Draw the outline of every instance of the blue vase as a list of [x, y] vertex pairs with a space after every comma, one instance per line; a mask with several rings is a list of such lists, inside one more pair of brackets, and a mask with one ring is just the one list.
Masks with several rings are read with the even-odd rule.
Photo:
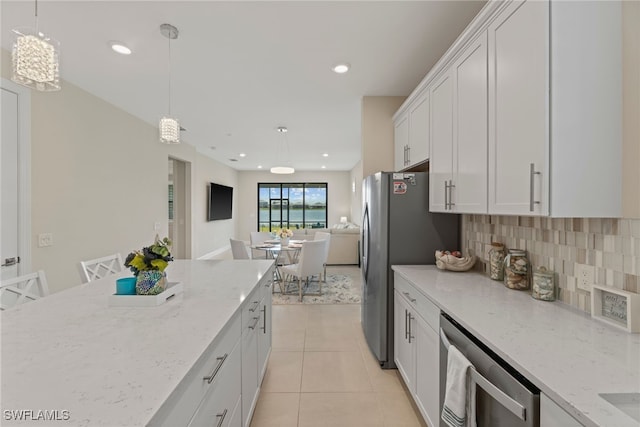
[[136, 287], [137, 277], [126, 277], [122, 278], [116, 280], [116, 294], [121, 295], [136, 295]]
[[146, 271], [139, 271], [136, 282], [136, 295], [156, 295], [162, 292], [166, 289], [166, 277], [165, 273], [157, 270], [150, 270]]

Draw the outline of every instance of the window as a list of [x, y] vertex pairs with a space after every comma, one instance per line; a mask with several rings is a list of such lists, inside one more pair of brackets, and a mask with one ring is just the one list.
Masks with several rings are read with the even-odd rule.
[[258, 230], [271, 232], [283, 228], [299, 229], [306, 228], [327, 228], [327, 183], [258, 183]]

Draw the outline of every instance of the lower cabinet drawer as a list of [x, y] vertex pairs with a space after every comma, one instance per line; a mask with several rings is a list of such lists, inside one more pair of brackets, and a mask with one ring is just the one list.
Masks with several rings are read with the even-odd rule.
[[[224, 330], [209, 347], [201, 358], [194, 366], [151, 420], [148, 426], [160, 426], [167, 427], [186, 426], [193, 417], [203, 398], [220, 382], [223, 375], [227, 375], [227, 370], [237, 362], [239, 371], [241, 326], [241, 316], [238, 312], [226, 325]], [[238, 385], [238, 396], [240, 392], [240, 373], [235, 381]], [[210, 380], [204, 379], [212, 376]], [[232, 356], [232, 351], [236, 352]]]
[[220, 376], [207, 392], [188, 425], [188, 427], [197, 427], [228, 426], [233, 417], [241, 392], [240, 388], [241, 372], [240, 344], [237, 344], [227, 359], [228, 363], [221, 371]]

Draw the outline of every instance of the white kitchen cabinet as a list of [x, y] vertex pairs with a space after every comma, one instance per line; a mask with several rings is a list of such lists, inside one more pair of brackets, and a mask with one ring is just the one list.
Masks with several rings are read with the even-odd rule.
[[540, 427], [582, 427], [582, 425], [572, 417], [558, 405], [542, 392], [540, 395]]
[[466, 47], [443, 76], [436, 79], [432, 88], [432, 126], [430, 172], [430, 212], [487, 213], [487, 50], [486, 35], [484, 31]]
[[548, 55], [549, 3], [534, 1], [513, 1], [491, 23], [488, 30], [489, 54], [489, 213], [501, 214], [545, 215], [549, 213], [548, 195], [549, 191], [548, 168], [548, 116], [547, 112], [549, 83], [548, 74], [549, 64]]
[[412, 337], [410, 329], [411, 325], [415, 318], [415, 314], [412, 314], [412, 308], [407, 300], [397, 289], [394, 293], [395, 297], [394, 304], [395, 315], [394, 316], [394, 355], [396, 366], [404, 381], [409, 391], [413, 394], [415, 390], [415, 346], [411, 340], [415, 341], [415, 336]]
[[422, 163], [429, 159], [430, 117], [429, 91], [425, 91], [412, 102], [403, 113], [395, 117], [394, 124], [395, 129], [394, 138], [394, 162], [395, 170], [398, 171], [406, 169]]
[[489, 79], [489, 214], [548, 215], [559, 217], [617, 217], [621, 215], [621, 74], [621, 8], [619, 2], [544, 2], [529, 0], [509, 2], [488, 27]]
[[437, 306], [430, 301], [405, 279], [395, 273], [394, 278], [394, 321], [394, 359], [401, 376], [424, 418], [428, 425], [438, 425], [440, 416], [439, 403], [439, 316], [440, 312]]
[[408, 113], [406, 113], [399, 117], [394, 123], [394, 161], [395, 171], [399, 171], [405, 169], [407, 162], [407, 150], [409, 143], [409, 120]]
[[431, 88], [431, 147], [429, 191], [429, 204], [431, 212], [449, 212], [449, 188], [452, 178], [453, 156], [453, 87], [451, 75], [448, 69], [443, 75], [436, 79]]
[[257, 332], [258, 347], [257, 349], [258, 353], [257, 357], [258, 363], [258, 384], [259, 386], [265, 374], [272, 345], [272, 334], [271, 330], [272, 320], [272, 280], [267, 280], [263, 286], [263, 298], [260, 305], [260, 315], [261, 319], [259, 323], [260, 328]]

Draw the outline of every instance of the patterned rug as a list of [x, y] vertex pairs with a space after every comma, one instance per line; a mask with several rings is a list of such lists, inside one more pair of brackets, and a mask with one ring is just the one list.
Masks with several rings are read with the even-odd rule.
[[[281, 294], [279, 286], [275, 284], [275, 292], [272, 296], [272, 303], [276, 305], [291, 304], [359, 304], [361, 300], [360, 290], [355, 287], [351, 278], [345, 275], [339, 274], [327, 274], [327, 283], [322, 283], [322, 296], [310, 295], [304, 295], [301, 303], [298, 294]], [[306, 291], [310, 293], [318, 293], [318, 282], [315, 281], [310, 283]], [[297, 292], [297, 285], [289, 285], [290, 292]]]

